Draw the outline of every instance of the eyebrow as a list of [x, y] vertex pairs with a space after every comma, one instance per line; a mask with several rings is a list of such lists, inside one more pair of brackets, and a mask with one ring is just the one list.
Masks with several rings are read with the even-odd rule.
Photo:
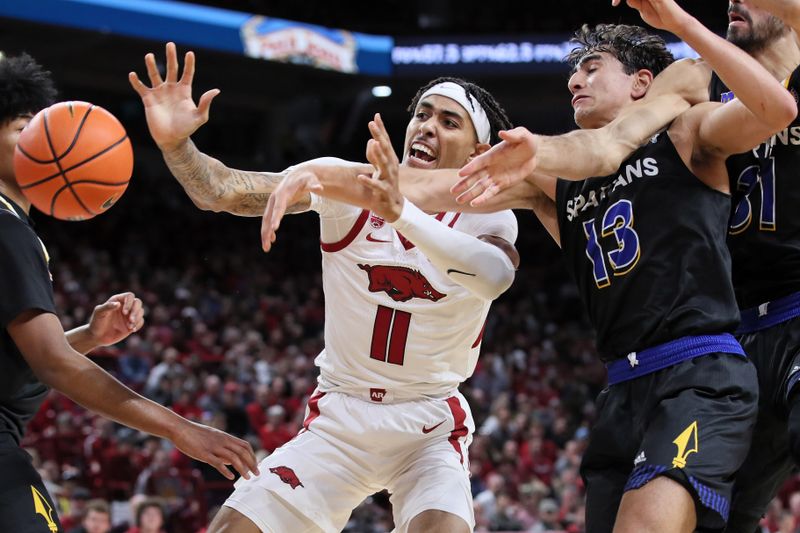
[[[466, 118], [461, 114], [455, 111], [443, 108], [440, 108], [440, 113], [446, 116], [456, 118], [463, 122]], [[428, 102], [422, 101], [417, 106], [430, 110], [436, 109], [435, 106]]]
[[579, 62], [575, 66], [573, 69], [573, 72], [577, 71], [580, 68], [585, 64], [591, 61], [598, 60], [602, 60], [602, 55], [597, 52], [588, 54], [581, 58]]

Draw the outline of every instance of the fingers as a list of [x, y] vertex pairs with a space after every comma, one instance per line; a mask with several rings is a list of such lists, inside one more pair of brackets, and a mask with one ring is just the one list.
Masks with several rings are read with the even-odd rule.
[[176, 45], [172, 42], [168, 42], [166, 45], [166, 81], [169, 83], [176, 83], [178, 78], [178, 71], [179, 67], [178, 63]]
[[198, 113], [206, 120], [208, 119], [210, 107], [212, 100], [220, 93], [220, 89], [212, 89], [205, 92], [200, 98], [198, 105]]
[[488, 176], [477, 180], [473, 184], [473, 185], [461, 193], [456, 198], [456, 203], [463, 204], [469, 202], [471, 203], [474, 199], [478, 198], [488, 187], [491, 183], [491, 180]]
[[128, 314], [128, 327], [130, 331], [138, 331], [144, 324], [144, 310], [142, 301], [138, 298], [134, 298], [131, 305], [130, 311]]
[[460, 177], [466, 177], [477, 174], [483, 171], [486, 167], [486, 158], [479, 156], [470, 161], [465, 165], [457, 172]]
[[[471, 189], [481, 180], [489, 177], [488, 171], [484, 167], [474, 172], [465, 173], [463, 178], [453, 185], [450, 190], [451, 194], [459, 195]], [[462, 170], [469, 170], [466, 165]], [[461, 175], [461, 170], [458, 174]]]
[[134, 302], [135, 296], [130, 292], [126, 292], [117, 296], [121, 299], [123, 305], [122, 310], [123, 314], [129, 314]]
[[262, 248], [264, 252], [268, 252], [271, 248], [271, 244], [275, 241], [275, 234], [279, 226], [282, 217], [282, 213], [285, 209], [285, 201], [280, 194], [273, 193], [270, 197], [264, 214], [262, 218], [262, 226], [261, 230]]
[[260, 474], [258, 467], [256, 456], [250, 444], [244, 440], [232, 437], [227, 447], [234, 453], [235, 460], [233, 466], [245, 479], [249, 479], [249, 473], [251, 472], [256, 475]]
[[226, 465], [231, 465], [240, 475], [246, 479], [250, 479], [249, 471], [250, 470], [237, 452], [229, 449], [225, 450], [223, 457], [223, 463]]
[[385, 194], [388, 188], [388, 186], [380, 179], [374, 179], [370, 176], [363, 174], [359, 174], [357, 177], [358, 181], [364, 185], [368, 188], [374, 193]]
[[188, 51], [185, 55], [184, 65], [184, 69], [179, 83], [191, 86], [192, 84], [195, 71], [195, 56], [192, 51]]
[[135, 72], [129, 72], [128, 77], [129, 81], [132, 87], [137, 93], [140, 97], [144, 97], [149, 89], [147, 86], [142, 83], [138, 76]]
[[499, 186], [495, 184], [490, 182], [483, 193], [479, 196], [470, 202], [471, 207], [479, 207], [485, 204], [488, 200], [497, 195], [500, 191]]
[[157, 66], [154, 54], [148, 53], [145, 57], [145, 63], [149, 79], [151, 83], [151, 87], [155, 87], [164, 83], [159, 72]]
[[222, 475], [227, 479], [231, 481], [235, 479], [235, 476], [226, 464], [230, 464], [230, 462], [226, 463], [226, 459], [224, 459], [214, 454], [211, 459], [205, 461], [212, 466]]

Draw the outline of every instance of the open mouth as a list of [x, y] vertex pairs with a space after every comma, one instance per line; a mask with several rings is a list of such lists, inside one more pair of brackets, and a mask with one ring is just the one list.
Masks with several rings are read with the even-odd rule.
[[428, 166], [434, 163], [438, 158], [435, 152], [429, 147], [419, 142], [415, 142], [411, 144], [409, 152], [409, 160], [414, 161], [423, 166]]

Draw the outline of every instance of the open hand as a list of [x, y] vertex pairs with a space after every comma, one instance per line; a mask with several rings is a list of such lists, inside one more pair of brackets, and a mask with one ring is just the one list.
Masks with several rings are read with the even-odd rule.
[[382, 121], [380, 114], [376, 114], [368, 126], [372, 136], [367, 145], [366, 154], [368, 160], [375, 168], [377, 172], [373, 176], [359, 175], [358, 179], [371, 193], [370, 209], [389, 223], [396, 221], [401, 215], [404, 202], [404, 198], [399, 188], [399, 161], [393, 148], [388, 134]]
[[192, 51], [186, 52], [183, 73], [178, 81], [179, 67], [175, 43], [169, 42], [166, 46], [166, 81], [162, 79], [157, 67], [155, 57], [151, 52], [145, 56], [145, 63], [151, 87], [147, 87], [139, 78], [135, 72], [130, 72], [128, 76], [131, 85], [141, 98], [144, 105], [147, 122], [151, 136], [162, 151], [169, 151], [181, 145], [201, 126], [208, 120], [211, 102], [219, 93], [219, 89], [213, 89], [204, 93], [196, 106], [192, 98], [192, 83], [195, 70], [195, 57]]
[[456, 201], [462, 204], [469, 201], [472, 206], [479, 206], [503, 190], [525, 180], [536, 168], [537, 143], [533, 134], [524, 128], [520, 127], [498, 133], [503, 140], [484, 153], [476, 157], [462, 168], [458, 174], [463, 178], [451, 188], [451, 193], [457, 196]]

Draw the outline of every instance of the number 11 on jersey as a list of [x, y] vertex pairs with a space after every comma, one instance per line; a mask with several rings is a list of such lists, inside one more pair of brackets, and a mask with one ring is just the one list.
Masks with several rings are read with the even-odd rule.
[[398, 365], [403, 365], [406, 343], [410, 324], [411, 314], [406, 312], [379, 305], [377, 309], [371, 344], [370, 358]]

